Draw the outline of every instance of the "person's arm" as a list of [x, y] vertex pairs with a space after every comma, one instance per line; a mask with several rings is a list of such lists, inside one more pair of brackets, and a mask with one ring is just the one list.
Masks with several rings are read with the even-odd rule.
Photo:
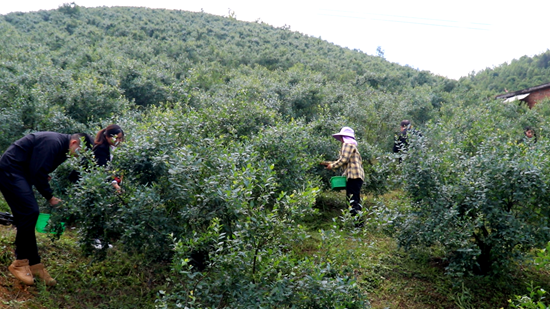
[[46, 200], [50, 201], [53, 196], [53, 191], [49, 184], [49, 173], [53, 172], [58, 166], [66, 160], [67, 153], [69, 149], [67, 141], [63, 141], [64, 138], [69, 138], [59, 134], [57, 137], [56, 133], [51, 133], [51, 135], [46, 138], [41, 138], [34, 146], [29, 163], [29, 175], [33, 184], [39, 192]]
[[31, 176], [33, 180], [33, 183], [39, 192], [45, 199], [49, 201], [53, 196], [53, 191], [50, 186], [49, 183], [49, 176], [47, 172], [48, 168], [40, 168], [34, 172], [35, 173], [31, 172]]
[[339, 159], [338, 160], [333, 162], [327, 166], [327, 169], [336, 169], [346, 164], [350, 161], [351, 153], [353, 152], [353, 148], [354, 148], [352, 144], [344, 143], [341, 150]]

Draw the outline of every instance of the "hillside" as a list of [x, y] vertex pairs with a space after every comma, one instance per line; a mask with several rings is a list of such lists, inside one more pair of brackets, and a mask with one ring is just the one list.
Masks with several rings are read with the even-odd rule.
[[[65, 223], [65, 233], [39, 235], [39, 248], [45, 264], [58, 281], [57, 287], [23, 286], [6, 271], [0, 277], [1, 304], [13, 308], [475, 308], [513, 307], [546, 300], [538, 296], [550, 287], [550, 194], [550, 109], [546, 101], [531, 110], [522, 105], [493, 100], [493, 91], [475, 82], [476, 75], [456, 81], [388, 62], [382, 58], [347, 49], [282, 28], [201, 13], [140, 8], [87, 8], [65, 4], [57, 10], [0, 15], [0, 150], [27, 133], [42, 130], [95, 133], [113, 122], [125, 129], [124, 142], [109, 151], [113, 157], [105, 168], [94, 164], [91, 150], [82, 149], [51, 174], [50, 186], [63, 203], [52, 208], [39, 197], [40, 212], [52, 213], [52, 224]], [[324, 169], [320, 162], [339, 160], [342, 143], [331, 136], [345, 126], [353, 127], [365, 175], [361, 189], [363, 209], [355, 217], [350, 211], [347, 193], [330, 189], [329, 179], [344, 171]], [[0, 228], [0, 261], [6, 270], [12, 260], [14, 228]], [[405, 148], [396, 154], [391, 150], [402, 119], [413, 121]], [[522, 134], [524, 125], [532, 126], [539, 137], [535, 141]], [[110, 181], [124, 178], [120, 190], [115, 190]], [[74, 184], [67, 177], [76, 170], [81, 177]], [[0, 211], [10, 211], [6, 203], [0, 198]]]
[[500, 94], [506, 91], [512, 92], [548, 83], [550, 82], [550, 49], [545, 52], [532, 57], [524, 56], [518, 59], [511, 60], [510, 63], [504, 63], [493, 68], [488, 68], [476, 73], [471, 79], [479, 89], [486, 89], [496, 94]]
[[[10, 139], [29, 130], [52, 130], [63, 131], [80, 130], [109, 116], [116, 110], [131, 105], [146, 106], [182, 101], [198, 106], [201, 94], [221, 101], [235, 93], [245, 94], [250, 101], [266, 100], [274, 111], [284, 117], [314, 119], [323, 108], [334, 114], [351, 108], [356, 111], [344, 112], [352, 123], [375, 122], [378, 127], [358, 133], [372, 143], [382, 143], [388, 149], [396, 124], [407, 115], [418, 124], [426, 122], [434, 109], [451, 100], [447, 94], [455, 88], [455, 82], [356, 51], [343, 48], [318, 39], [262, 23], [250, 23], [202, 13], [138, 8], [88, 8], [66, 5], [57, 10], [26, 13], [13, 13], [0, 17], [0, 41], [3, 47], [0, 53], [0, 78], [2, 131], [0, 146], [6, 147]], [[364, 115], [356, 115], [359, 108]], [[45, 118], [53, 120], [44, 123]]]
[[[227, 68], [237, 68], [242, 65], [259, 65], [272, 70], [286, 70], [299, 63], [310, 69], [327, 75], [328, 80], [355, 81], [356, 75], [363, 76], [373, 75], [371, 83], [387, 87], [420, 85], [426, 83], [434, 84], [432, 78], [410, 68], [390, 63], [381, 58], [342, 48], [318, 39], [280, 28], [275, 28], [263, 23], [249, 23], [207, 14], [181, 11], [155, 10], [140, 8], [100, 8], [88, 9], [65, 6], [56, 11], [46, 11], [24, 14], [8, 14], [2, 19], [10, 26], [3, 31], [15, 30], [19, 36], [18, 42], [44, 48], [53, 65], [66, 69], [79, 69], [97, 63], [102, 64], [107, 50], [115, 58], [120, 56], [146, 64], [160, 70], [167, 70], [173, 78], [182, 78], [190, 68], [201, 63], [215, 63]], [[175, 67], [158, 66], [161, 60], [172, 63]], [[384, 74], [391, 75], [393, 81], [384, 83]], [[143, 102], [151, 105], [157, 101], [153, 100]], [[70, 59], [61, 59], [70, 52]]]

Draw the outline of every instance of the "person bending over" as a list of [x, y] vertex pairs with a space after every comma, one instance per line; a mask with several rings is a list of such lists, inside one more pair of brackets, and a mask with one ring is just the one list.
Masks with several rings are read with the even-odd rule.
[[64, 134], [53, 132], [35, 132], [27, 135], [13, 143], [5, 152], [0, 159], [0, 189], [12, 212], [17, 230], [15, 242], [15, 251], [16, 259], [9, 267], [9, 271], [18, 279], [28, 285], [34, 285], [34, 277], [40, 277], [47, 285], [54, 286], [56, 282], [45, 269], [38, 252], [35, 231], [35, 227], [39, 213], [39, 206], [32, 190], [33, 185], [43, 197], [48, 201], [51, 206], [56, 206], [61, 200], [53, 195], [53, 191], [49, 184], [49, 174], [65, 161], [69, 155], [77, 157], [81, 146], [81, 137], [85, 142], [87, 147], [92, 148], [92, 138], [86, 133]]

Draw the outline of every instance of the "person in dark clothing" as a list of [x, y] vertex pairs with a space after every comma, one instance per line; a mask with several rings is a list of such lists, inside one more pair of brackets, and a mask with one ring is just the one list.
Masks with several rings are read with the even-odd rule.
[[0, 189], [13, 214], [17, 231], [15, 243], [15, 251], [16, 259], [9, 267], [10, 272], [17, 278], [28, 285], [33, 285], [35, 276], [40, 278], [48, 285], [55, 285], [56, 281], [49, 275], [41, 261], [36, 243], [35, 228], [39, 213], [39, 207], [33, 192], [32, 185], [48, 201], [51, 206], [55, 206], [62, 201], [58, 198], [53, 196], [53, 191], [49, 184], [49, 174], [67, 159], [68, 155], [77, 156], [81, 146], [81, 137], [90, 149], [93, 140], [89, 135], [82, 133], [72, 134], [62, 134], [54, 132], [35, 132], [27, 135], [13, 143], [5, 152], [0, 159]]
[[531, 127], [530, 126], [526, 126], [524, 129], [524, 140], [529, 142], [533, 144], [537, 142], [537, 136], [535, 130]]
[[524, 127], [524, 133], [522, 137], [517, 140], [517, 145], [522, 144], [526, 146], [531, 149], [534, 149], [534, 147], [537, 142], [537, 136], [535, 131], [532, 127], [528, 126]]
[[413, 136], [418, 138], [423, 136], [421, 133], [413, 128], [412, 128], [410, 120], [403, 120], [400, 124], [400, 132], [396, 136], [393, 148], [393, 152], [397, 154], [401, 154], [399, 157], [399, 163], [401, 163], [404, 158], [404, 154], [406, 154], [408, 150], [409, 146], [409, 137]]
[[[124, 133], [120, 126], [113, 124], [104, 129], [100, 130], [96, 135], [93, 148], [93, 152], [95, 159], [96, 164], [100, 166], [106, 166], [108, 162], [112, 160], [112, 156], [111, 152], [114, 148], [118, 146], [120, 142], [124, 141]], [[80, 178], [80, 174], [74, 170], [68, 176], [69, 180], [73, 183], [77, 183]], [[82, 163], [84, 166], [88, 164], [87, 160], [83, 159]], [[118, 185], [114, 185], [117, 190], [121, 190], [120, 189], [119, 185], [120, 179], [117, 184]]]
[[124, 132], [120, 126], [112, 124], [101, 130], [97, 134], [95, 139], [93, 151], [96, 159], [97, 164], [101, 166], [105, 166], [108, 162], [112, 160], [112, 156], [111, 151], [116, 147], [122, 142], [124, 141]]
[[400, 126], [400, 131], [398, 135], [396, 137], [393, 147], [393, 152], [395, 153], [399, 153], [403, 151], [406, 151], [408, 144], [408, 138], [407, 134], [409, 129], [410, 129], [411, 124], [409, 120], [402, 120]]
[[[120, 126], [113, 124], [111, 124], [97, 133], [94, 143], [93, 152], [95, 157], [96, 163], [100, 166], [106, 166], [108, 162], [112, 160], [113, 156], [111, 152], [113, 150], [122, 142], [124, 141], [124, 132]], [[121, 189], [120, 187], [121, 179], [116, 176], [112, 183], [113, 186], [119, 193]]]

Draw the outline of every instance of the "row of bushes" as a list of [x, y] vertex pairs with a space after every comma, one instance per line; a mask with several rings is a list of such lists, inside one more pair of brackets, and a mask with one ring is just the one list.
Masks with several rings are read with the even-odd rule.
[[[54, 220], [63, 220], [66, 224], [77, 227], [83, 252], [105, 258], [110, 243], [122, 250], [139, 253], [152, 260], [171, 260], [175, 269], [170, 287], [159, 301], [159, 307], [171, 307], [174, 304], [198, 307], [215, 307], [220, 303], [232, 308], [244, 308], [256, 304], [286, 308], [301, 303], [303, 307], [364, 308], [368, 303], [356, 284], [351, 267], [333, 263], [335, 256], [316, 259], [305, 257], [296, 248], [309, 238], [303, 223], [306, 216], [316, 215], [313, 205], [320, 188], [326, 186], [321, 178], [330, 176], [319, 168], [319, 162], [328, 159], [320, 151], [313, 151], [324, 142], [331, 145], [327, 136], [323, 142], [314, 131], [320, 127], [296, 121], [288, 123], [277, 120], [270, 126], [259, 127], [257, 132], [239, 139], [229, 132], [213, 131], [216, 122], [229, 127], [229, 122], [240, 116], [232, 111], [233, 118], [226, 114], [227, 110], [215, 111], [212, 108], [198, 111], [186, 105], [152, 108], [148, 112], [130, 112], [115, 120], [127, 133], [127, 141], [114, 152], [114, 158], [109, 169], [81, 164], [82, 159], [70, 158], [69, 163], [57, 169], [53, 182], [64, 200], [63, 206], [52, 210]], [[113, 173], [123, 174], [123, 193], [117, 194], [107, 180]], [[76, 185], [65, 180], [67, 173], [76, 168], [82, 177]], [[336, 155], [339, 146], [334, 139], [332, 146], [323, 146], [326, 151], [331, 150], [331, 157]], [[237, 121], [230, 126], [238, 131], [251, 123]], [[102, 249], [95, 248], [97, 239], [105, 246]]]
[[[441, 248], [445, 259], [450, 263], [446, 271], [455, 275], [485, 274], [498, 275], [507, 274], [513, 262], [525, 257], [534, 248], [543, 248], [550, 239], [550, 195], [549, 148], [546, 107], [549, 102], [542, 102], [534, 110], [512, 103], [494, 102], [464, 110], [454, 109], [448, 111], [447, 117], [426, 127], [423, 136], [415, 139], [400, 169], [404, 188], [411, 200], [412, 211], [400, 221], [399, 243], [406, 249], [423, 248]], [[538, 142], [523, 138], [521, 124], [531, 124], [538, 133]]]

